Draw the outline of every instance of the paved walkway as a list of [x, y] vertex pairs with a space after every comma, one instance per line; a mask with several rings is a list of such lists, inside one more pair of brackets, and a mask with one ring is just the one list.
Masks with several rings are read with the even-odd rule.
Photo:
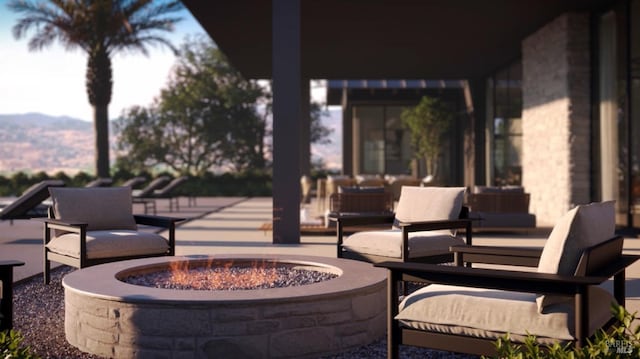
[[[186, 199], [182, 198], [180, 212], [169, 212], [167, 200], [158, 200], [158, 214], [177, 216], [190, 219], [178, 227], [176, 234], [176, 255], [209, 255], [235, 253], [275, 253], [324, 256], [335, 257], [335, 235], [317, 235], [301, 236], [301, 244], [279, 245], [272, 244], [272, 232], [258, 229], [266, 222], [270, 222], [272, 217], [272, 198], [206, 197], [198, 198], [195, 206], [188, 207]], [[0, 260], [15, 259], [24, 261], [27, 265], [16, 268], [14, 279], [18, 280], [42, 273], [42, 224], [34, 220], [17, 220], [12, 224], [8, 221], [0, 221]], [[474, 234], [474, 244], [542, 247], [550, 229], [537, 229], [533, 231], [516, 233], [484, 233]], [[627, 272], [627, 286], [628, 310], [640, 312], [640, 263], [636, 262]], [[640, 254], [640, 239], [628, 237], [625, 241], [625, 253]], [[134, 206], [134, 212], [141, 213], [142, 207]]]

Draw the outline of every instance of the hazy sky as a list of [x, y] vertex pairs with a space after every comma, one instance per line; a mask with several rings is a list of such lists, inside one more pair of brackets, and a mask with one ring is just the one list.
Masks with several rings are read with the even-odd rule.
[[[92, 119], [92, 110], [88, 102], [85, 87], [86, 55], [79, 49], [71, 52], [66, 50], [57, 42], [51, 46], [40, 51], [28, 52], [28, 40], [32, 37], [33, 32], [21, 40], [15, 40], [11, 30], [18, 16], [6, 7], [7, 0], [0, 0], [0, 114], [36, 112], [57, 116], [69, 116], [88, 121]], [[148, 106], [164, 84], [176, 57], [168, 48], [150, 48], [150, 54], [147, 58], [141, 54], [119, 54], [112, 58], [113, 78], [114, 83], [112, 100], [109, 109], [110, 118], [117, 118], [122, 110], [133, 105]], [[176, 47], [180, 46], [186, 36], [205, 32], [186, 9], [179, 14], [184, 19], [177, 26], [174, 33], [166, 35]]]

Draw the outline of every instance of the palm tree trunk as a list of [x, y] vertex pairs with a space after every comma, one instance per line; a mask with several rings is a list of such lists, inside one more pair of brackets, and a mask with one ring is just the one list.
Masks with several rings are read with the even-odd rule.
[[86, 81], [87, 92], [90, 104], [93, 106], [94, 112], [95, 147], [96, 165], [96, 175], [99, 177], [110, 177], [109, 152], [109, 129], [108, 106], [111, 100], [112, 86], [112, 76], [111, 61], [108, 53], [103, 46], [97, 46], [94, 51], [90, 52], [88, 58]]
[[108, 109], [108, 105], [93, 105], [94, 115], [94, 123], [95, 143], [96, 165], [96, 176], [100, 178], [106, 178], [110, 177], [109, 144], [109, 132]]

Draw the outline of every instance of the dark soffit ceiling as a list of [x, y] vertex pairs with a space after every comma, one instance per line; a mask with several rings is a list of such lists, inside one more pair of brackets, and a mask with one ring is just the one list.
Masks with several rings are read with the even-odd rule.
[[[411, 79], [420, 78], [451, 79], [472, 78], [484, 75], [518, 58], [522, 39], [564, 12], [591, 10], [611, 1], [603, 0], [301, 0], [301, 54], [303, 77], [322, 79], [358, 79], [390, 78]], [[271, 77], [271, 0], [183, 0], [185, 5], [235, 66], [248, 78], [265, 79]]]

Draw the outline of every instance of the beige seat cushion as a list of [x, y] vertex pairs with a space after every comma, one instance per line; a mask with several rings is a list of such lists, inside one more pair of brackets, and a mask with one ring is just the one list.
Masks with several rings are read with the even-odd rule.
[[[529, 334], [535, 335], [541, 342], [550, 343], [558, 340], [565, 341], [574, 340], [574, 326], [573, 309], [570, 304], [557, 304], [549, 306], [547, 315], [538, 312], [535, 294], [433, 284], [416, 291], [403, 300], [399, 308], [399, 314], [395, 317], [405, 326], [420, 330], [492, 339], [496, 339], [508, 333], [512, 339], [521, 342]], [[590, 291], [589, 326], [591, 335], [611, 318], [609, 303], [615, 301], [610, 293], [599, 287], [592, 287]]]
[[[614, 236], [615, 226], [615, 202], [610, 201], [577, 206], [562, 217], [554, 227], [545, 244], [538, 266], [538, 272], [555, 274], [574, 275], [580, 258], [585, 249], [610, 239]], [[566, 297], [549, 296], [545, 295], [538, 298], [539, 311], [543, 311], [547, 305], [559, 301], [566, 300]]]
[[[366, 254], [397, 258], [401, 258], [402, 236], [402, 231], [398, 229], [389, 229], [391, 230], [371, 231], [358, 232], [346, 238], [343, 243], [343, 248], [349, 251]], [[451, 253], [448, 248], [453, 245], [460, 245], [464, 244], [464, 240], [452, 235], [446, 230], [442, 231], [427, 231], [413, 232], [409, 233], [409, 257], [414, 258]]]
[[[165, 254], [169, 249], [169, 245], [166, 239], [159, 235], [154, 233], [134, 231], [135, 230], [117, 230], [109, 231], [104, 230], [100, 231], [87, 231], [87, 258], [91, 259], [157, 254]], [[77, 258], [80, 256], [80, 238], [79, 234], [73, 233], [67, 233], [53, 239], [47, 244], [48, 249], [53, 252]]]
[[[418, 222], [438, 220], [453, 220], [459, 218], [465, 191], [465, 187], [426, 187], [404, 186], [402, 190], [400, 200], [396, 209], [395, 218], [396, 222]], [[346, 238], [343, 243], [343, 248], [349, 251], [365, 254], [396, 258], [401, 258], [402, 250], [402, 231], [396, 227], [389, 230], [358, 232]], [[449, 246], [464, 244], [464, 240], [455, 236], [455, 231], [447, 230], [409, 232], [409, 258], [416, 258], [450, 253]]]
[[53, 210], [55, 218], [68, 222], [83, 223], [88, 223], [87, 230], [126, 229], [135, 230], [137, 227], [132, 212], [132, 200], [130, 187], [91, 188], [66, 188], [57, 187], [49, 189], [53, 203]]

